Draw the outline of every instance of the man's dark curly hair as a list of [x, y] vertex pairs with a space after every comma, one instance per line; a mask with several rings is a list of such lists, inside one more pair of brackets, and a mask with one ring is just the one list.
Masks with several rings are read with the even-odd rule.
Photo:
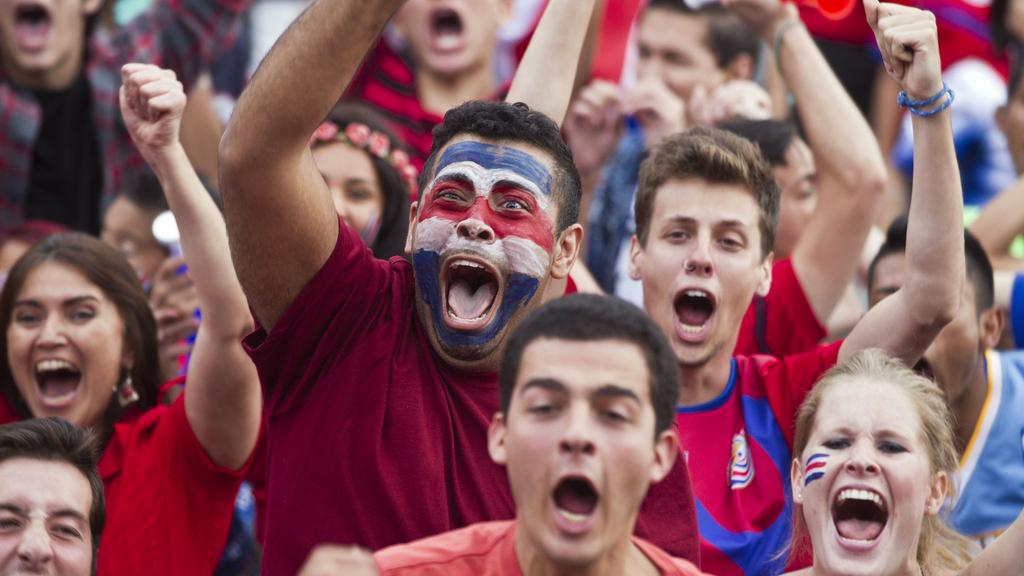
[[581, 192], [581, 181], [570, 150], [561, 135], [557, 124], [543, 113], [532, 111], [526, 104], [497, 102], [471, 101], [450, 110], [445, 114], [443, 122], [434, 128], [432, 149], [420, 178], [420, 189], [424, 190], [432, 179], [438, 154], [454, 137], [466, 134], [497, 142], [525, 143], [536, 147], [550, 154], [554, 161], [553, 179], [555, 183], [553, 195], [559, 207], [556, 228], [556, 235], [577, 221]]

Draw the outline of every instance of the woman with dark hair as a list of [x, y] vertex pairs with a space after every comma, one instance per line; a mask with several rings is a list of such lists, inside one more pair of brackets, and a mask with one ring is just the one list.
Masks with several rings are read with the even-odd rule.
[[[99, 465], [109, 512], [98, 554], [98, 574], [212, 574], [225, 546], [237, 494], [257, 438], [261, 415], [258, 378], [239, 341], [252, 326], [245, 299], [230, 262], [223, 220], [189, 164], [178, 139], [178, 127], [186, 97], [172, 73], [152, 66], [126, 65], [121, 96], [124, 121], [143, 156], [157, 172], [182, 232], [182, 249], [188, 260], [204, 316], [186, 374], [187, 391], [167, 406], [157, 401], [161, 394], [156, 321], [135, 271], [117, 250], [92, 237], [76, 234], [49, 236], [25, 254], [11, 270], [0, 300], [0, 351], [5, 361], [0, 368], [0, 392], [18, 418], [58, 416], [77, 426], [94, 430], [103, 449]], [[165, 386], [184, 383], [180, 378]]]
[[402, 143], [386, 126], [383, 120], [372, 110], [361, 104], [348, 102], [337, 104], [310, 140], [313, 157], [331, 193], [336, 211], [346, 222], [358, 231], [360, 236], [377, 258], [384, 259], [403, 254], [407, 232], [410, 200], [417, 193], [417, 170], [411, 163]]

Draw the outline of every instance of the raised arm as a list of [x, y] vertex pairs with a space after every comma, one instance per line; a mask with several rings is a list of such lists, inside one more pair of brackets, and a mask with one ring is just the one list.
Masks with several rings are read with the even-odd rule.
[[778, 46], [777, 64], [786, 85], [795, 98], [797, 108], [816, 166], [815, 184], [819, 194], [817, 205], [804, 233], [791, 253], [793, 268], [819, 322], [825, 326], [858, 268], [862, 249], [874, 219], [876, 206], [883, 192], [886, 180], [885, 162], [871, 128], [833, 72], [805, 27], [801, 24], [794, 5], [773, 0], [731, 0], [728, 4], [752, 29], [757, 30], [769, 46]]
[[561, 126], [570, 102], [585, 40], [592, 23], [592, 17], [597, 0], [551, 0], [547, 6], [514, 77], [506, 101], [511, 102], [524, 102], [534, 110], [543, 112]]
[[336, 243], [339, 221], [326, 186], [315, 165], [308, 147], [309, 138], [353, 77], [364, 56], [402, 0], [320, 0], [312, 4], [285, 32], [267, 56], [240, 98], [220, 145], [222, 194], [235, 268], [258, 319], [268, 331], [303, 287], [324, 264]]
[[1004, 532], [990, 545], [981, 552], [960, 575], [965, 576], [1017, 576], [1021, 573], [1022, 559], [1021, 551], [1024, 550], [1024, 513], [1021, 513], [1009, 528]]
[[[938, 112], [938, 108], [949, 103], [948, 95], [937, 98], [933, 106], [919, 108], [919, 112], [937, 113], [929, 117], [913, 116], [913, 192], [911, 196], [906, 245], [906, 278], [902, 288], [872, 308], [856, 326], [840, 350], [840, 363], [864, 347], [881, 347], [911, 366], [919, 360], [938, 333], [955, 316], [964, 286], [965, 269], [963, 224], [964, 208], [948, 110]], [[926, 100], [943, 90], [935, 17], [931, 12], [894, 4], [879, 4], [878, 0], [863, 0], [867, 19], [878, 41], [886, 68], [912, 100]]]
[[[902, 288], [871, 309], [857, 325], [840, 350], [840, 362], [862, 348], [880, 347], [914, 365], [944, 325], [950, 321], [958, 309], [965, 276], [965, 266], [962, 230], [962, 196], [958, 166], [954, 150], [949, 110], [936, 111], [948, 102], [949, 95], [938, 98], [931, 106], [919, 106], [918, 112], [938, 112], [929, 117], [913, 116], [914, 156], [913, 192], [909, 211], [905, 282]], [[943, 91], [935, 19], [929, 12], [893, 4], [879, 4], [877, 0], [864, 0], [867, 18], [874, 31], [887, 71], [898, 81], [909, 98], [915, 101], [924, 101]]]
[[187, 158], [179, 138], [180, 123], [186, 100], [182, 85], [172, 72], [152, 65], [128, 64], [122, 68], [121, 108], [125, 123], [136, 145], [159, 179], [179, 228], [182, 247], [194, 283], [203, 317], [188, 368], [185, 398], [186, 415], [196, 437], [214, 462], [227, 468], [238, 469], [247, 461], [255, 444], [260, 424], [261, 405], [259, 381], [255, 368], [241, 346], [241, 339], [252, 325], [244, 294], [232, 267], [224, 222]]

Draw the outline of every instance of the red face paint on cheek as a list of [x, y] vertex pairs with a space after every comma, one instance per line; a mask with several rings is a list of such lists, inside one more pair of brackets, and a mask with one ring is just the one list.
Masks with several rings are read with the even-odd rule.
[[418, 219], [421, 222], [429, 218], [439, 218], [453, 221], [457, 223], [469, 219], [477, 219], [490, 226], [499, 240], [512, 236], [530, 240], [550, 254], [553, 247], [553, 224], [544, 212], [510, 214], [495, 211], [486, 198], [477, 197], [470, 206], [444, 199], [437, 199], [431, 194], [426, 197]]

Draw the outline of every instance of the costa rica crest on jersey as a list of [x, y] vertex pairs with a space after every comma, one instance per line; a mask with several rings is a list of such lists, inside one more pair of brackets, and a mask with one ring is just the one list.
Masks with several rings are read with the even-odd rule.
[[729, 484], [731, 489], [736, 490], [747, 487], [751, 483], [754, 476], [754, 468], [745, 431], [742, 430], [733, 436], [731, 446], [731, 450]]

